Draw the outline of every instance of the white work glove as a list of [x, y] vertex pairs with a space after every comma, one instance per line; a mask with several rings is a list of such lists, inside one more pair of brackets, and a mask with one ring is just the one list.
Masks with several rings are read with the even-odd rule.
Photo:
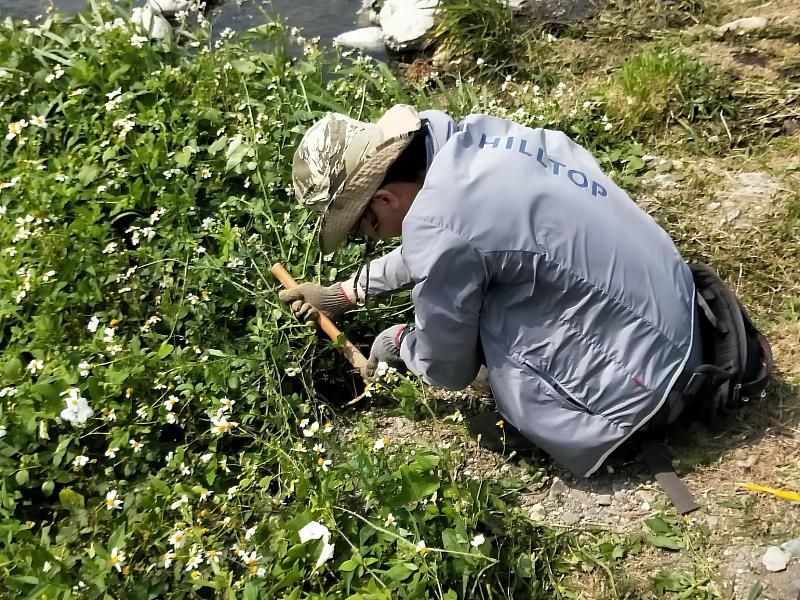
[[361, 373], [363, 378], [368, 381], [373, 378], [379, 363], [384, 362], [391, 368], [400, 369], [405, 369], [405, 364], [400, 355], [400, 348], [401, 340], [407, 327], [404, 323], [403, 325], [395, 325], [381, 332], [375, 339], [372, 345], [369, 358], [367, 363], [362, 369]]
[[290, 303], [290, 308], [298, 319], [309, 323], [318, 321], [320, 313], [324, 314], [330, 318], [335, 320], [349, 310], [355, 307], [342, 288], [342, 284], [338, 282], [327, 287], [314, 283], [304, 283], [292, 288], [280, 291], [279, 298], [283, 301]]

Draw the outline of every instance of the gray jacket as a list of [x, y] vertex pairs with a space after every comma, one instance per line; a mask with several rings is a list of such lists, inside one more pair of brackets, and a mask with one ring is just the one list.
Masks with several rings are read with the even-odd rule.
[[444, 113], [427, 110], [429, 167], [425, 182], [403, 222], [402, 247], [371, 264], [369, 286], [375, 293], [412, 285], [416, 327], [402, 340], [401, 355], [407, 366], [427, 382], [448, 389], [463, 389], [472, 381], [482, 361], [487, 365], [496, 405], [504, 418], [570, 470], [587, 476], [664, 405], [680, 372], [701, 362], [691, 273], [667, 234], [603, 173], [589, 152], [560, 132], [530, 128], [492, 116], [470, 115], [456, 126]]

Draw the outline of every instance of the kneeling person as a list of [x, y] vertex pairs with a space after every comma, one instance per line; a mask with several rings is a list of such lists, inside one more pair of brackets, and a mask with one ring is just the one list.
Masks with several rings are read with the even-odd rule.
[[432, 385], [455, 390], [467, 387], [485, 363], [499, 414], [525, 436], [575, 473], [590, 476], [617, 447], [656, 417], [667, 424], [684, 408], [679, 394], [669, 394], [681, 374], [702, 362], [692, 275], [667, 233], [602, 172], [592, 155], [561, 132], [529, 127], [488, 115], [470, 115], [458, 124], [441, 111], [418, 112], [409, 106], [396, 105], [374, 124], [360, 122], [341, 114], [329, 113], [308, 130], [295, 153], [293, 167], [294, 188], [300, 203], [324, 214], [320, 243], [324, 252], [333, 251], [353, 230], [378, 239], [403, 238], [399, 248], [374, 261], [359, 276], [326, 288], [310, 283], [281, 293], [302, 318], [315, 319], [317, 308], [336, 318], [368, 297], [411, 287], [416, 322], [390, 327], [376, 338], [369, 357], [372, 371], [379, 361], [408, 368]]

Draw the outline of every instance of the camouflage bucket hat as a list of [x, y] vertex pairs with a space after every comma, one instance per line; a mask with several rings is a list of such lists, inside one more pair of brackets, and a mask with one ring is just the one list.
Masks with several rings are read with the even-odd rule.
[[328, 113], [305, 133], [294, 155], [293, 162], [293, 184], [299, 204], [323, 214], [320, 242], [324, 252], [330, 252], [342, 242], [361, 216], [391, 165], [409, 144], [421, 126], [421, 120], [415, 109], [406, 105], [394, 105], [374, 124], [362, 122], [338, 113]]

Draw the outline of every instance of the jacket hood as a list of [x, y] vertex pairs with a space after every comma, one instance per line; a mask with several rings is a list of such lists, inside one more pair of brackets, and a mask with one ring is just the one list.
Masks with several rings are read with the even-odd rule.
[[434, 157], [455, 132], [457, 128], [455, 121], [447, 114], [438, 110], [429, 110], [420, 112], [420, 116], [427, 125], [428, 133], [426, 140], [427, 160], [427, 166], [430, 167]]

